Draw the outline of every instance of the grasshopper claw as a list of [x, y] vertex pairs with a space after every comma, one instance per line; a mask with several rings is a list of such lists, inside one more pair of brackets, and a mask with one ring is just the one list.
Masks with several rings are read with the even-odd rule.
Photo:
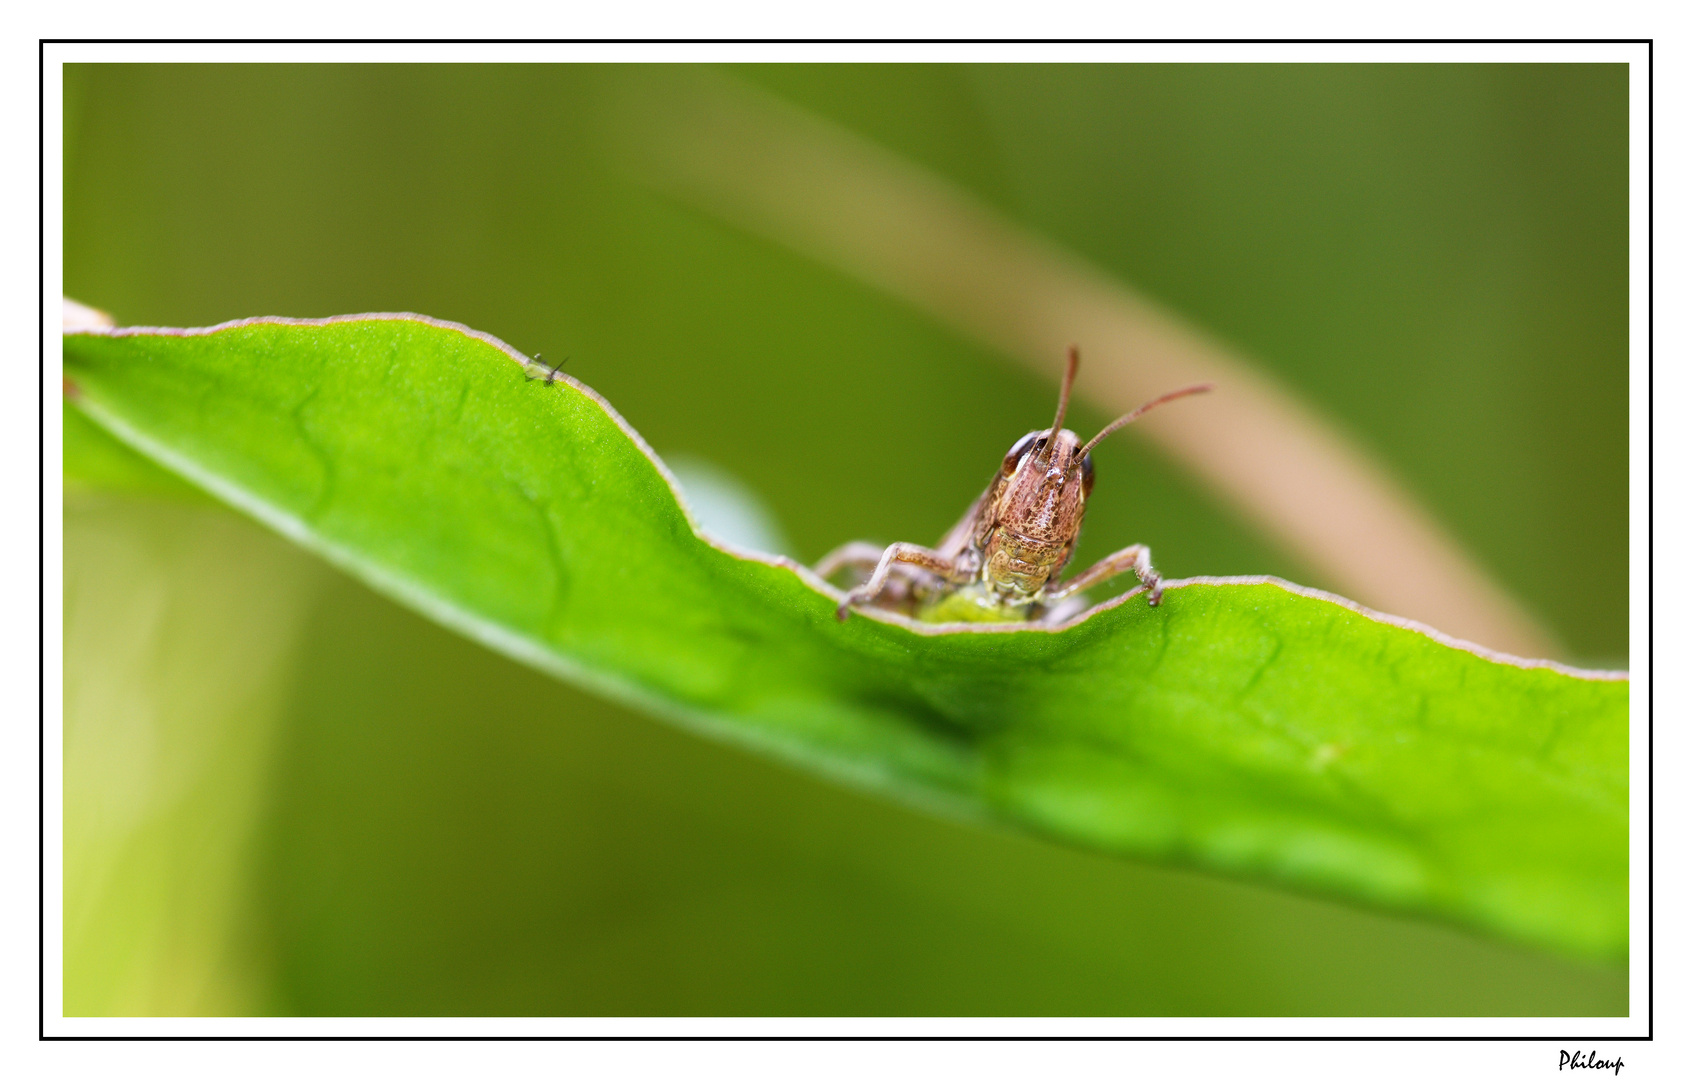
[[836, 620], [843, 623], [848, 619], [856, 605], [866, 602], [870, 597], [859, 595], [864, 591], [860, 588], [847, 593], [836, 609]]

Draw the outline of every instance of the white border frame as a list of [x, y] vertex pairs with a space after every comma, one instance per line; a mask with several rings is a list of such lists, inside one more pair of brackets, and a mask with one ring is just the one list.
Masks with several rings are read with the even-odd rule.
[[[1569, 62], [1630, 64], [1630, 671], [1645, 693], [1633, 695], [1630, 711], [1631, 793], [1631, 1015], [1624, 1018], [1143, 1018], [1025, 1019], [835, 1018], [695, 1019], [428, 1019], [200, 1018], [115, 1020], [46, 1016], [48, 1036], [283, 1037], [887, 1037], [1372, 1038], [1524, 1038], [1552, 1040], [1638, 1038], [1647, 1032], [1647, 847], [1646, 701], [1652, 688], [1649, 648], [1649, 429], [1649, 190], [1648, 48], [1645, 44], [1348, 44], [871, 44], [573, 44], [553, 45], [363, 44], [45, 45], [42, 114], [45, 135], [43, 275], [48, 284], [63, 280], [62, 237], [62, 65], [67, 62], [250, 63], [369, 62], [501, 63], [762, 61], [825, 62], [1250, 62], [1303, 63]], [[62, 681], [62, 516], [49, 512], [43, 524], [45, 716], [44, 798], [44, 1002], [62, 1002], [62, 820]], [[62, 506], [62, 424], [59, 413], [58, 297], [43, 296], [43, 482], [46, 508]], [[1141, 1065], [1163, 1056], [1135, 1046], [1131, 1056]], [[1440, 1067], [1441, 1052], [1412, 1071]], [[1362, 1058], [1378, 1073], [1381, 1065], [1372, 1052]], [[1470, 1065], [1484, 1057], [1463, 1050]]]

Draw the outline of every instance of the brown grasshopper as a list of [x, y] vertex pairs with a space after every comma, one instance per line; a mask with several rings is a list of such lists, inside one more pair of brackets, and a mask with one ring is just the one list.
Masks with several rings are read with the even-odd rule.
[[1092, 586], [1131, 569], [1148, 591], [1148, 604], [1156, 607], [1161, 601], [1161, 580], [1144, 545], [1130, 545], [1062, 583], [1057, 579], [1073, 553], [1095, 477], [1090, 451], [1102, 440], [1157, 406], [1181, 397], [1211, 390], [1211, 384], [1194, 385], [1165, 394], [1114, 420], [1083, 446], [1075, 433], [1062, 427], [1079, 361], [1078, 349], [1071, 345], [1055, 421], [1049, 430], [1030, 431], [1011, 446], [992, 482], [934, 549], [901, 541], [883, 549], [863, 541], [847, 543], [826, 556], [814, 569], [824, 579], [847, 567], [871, 571], [867, 580], [847, 593], [836, 612], [843, 622], [854, 607], [870, 604], [906, 612], [926, 621], [1024, 621], [1048, 618], [1061, 602]]

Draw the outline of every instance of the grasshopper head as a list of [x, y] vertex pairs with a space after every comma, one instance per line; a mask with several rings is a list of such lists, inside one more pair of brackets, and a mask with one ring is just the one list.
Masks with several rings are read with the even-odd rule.
[[1075, 432], [1062, 427], [1079, 364], [1078, 348], [1070, 345], [1056, 416], [1049, 430], [1029, 432], [1014, 444], [1002, 462], [1002, 479], [995, 515], [998, 525], [1027, 540], [1059, 547], [1047, 562], [1067, 557], [1067, 551], [1079, 530], [1086, 499], [1091, 490], [1093, 474], [1090, 446], [1084, 447]]
[[1001, 476], [989, 514], [993, 532], [986, 539], [983, 570], [989, 586], [1014, 602], [1025, 603], [1037, 598], [1049, 581], [1067, 563], [1080, 530], [1094, 478], [1091, 450], [1096, 444], [1151, 409], [1174, 399], [1212, 389], [1208, 383], [1192, 386], [1163, 395], [1116, 419], [1084, 444], [1074, 432], [1062, 426], [1078, 364], [1078, 351], [1071, 345], [1056, 418], [1049, 429], [1029, 432], [1015, 443], [1003, 459]]
[[[1030, 537], [1052, 540], [1072, 539], [1093, 484], [1093, 464], [1090, 452], [1082, 452], [1082, 442], [1073, 431], [1064, 428], [1028, 432], [1005, 455], [1002, 468], [1005, 481], [999, 500], [999, 523]], [[1073, 526], [1066, 534], [1062, 525], [1072, 518]]]
[[993, 591], [1013, 603], [1032, 603], [1069, 558], [1084, 515], [1085, 500], [1092, 483], [1091, 460], [1076, 434], [1062, 426], [1078, 364], [1078, 351], [1071, 346], [1056, 417], [1050, 429], [1026, 433], [1006, 454], [989, 515], [993, 528], [985, 543], [983, 571], [986, 582]]
[[1091, 461], [1074, 432], [1062, 428], [1030, 432], [1017, 442], [1005, 456], [1002, 475], [992, 510], [993, 528], [985, 543], [983, 570], [988, 585], [1009, 603], [1031, 603], [1068, 560], [1081, 525], [1092, 480]]

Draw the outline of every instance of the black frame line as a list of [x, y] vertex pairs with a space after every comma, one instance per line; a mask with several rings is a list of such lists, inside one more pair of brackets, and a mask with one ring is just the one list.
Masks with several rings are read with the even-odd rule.
[[[38, 310], [46, 309], [45, 250], [45, 50], [48, 45], [420, 45], [692, 45], [752, 44], [975, 45], [979, 44], [1174, 45], [1355, 45], [1644, 45], [1646, 49], [1646, 384], [1647, 491], [1646, 704], [1646, 1033], [1642, 1035], [806, 1035], [344, 1035], [288, 1034], [262, 1035], [67, 1035], [46, 1033], [45, 955], [45, 362], [38, 376], [38, 1042], [282, 1041], [350, 1042], [1036, 1042], [1654, 1042], [1654, 400], [1654, 38], [1187, 38], [1161, 39], [1027, 38], [605, 38], [583, 39], [457, 38], [153, 38], [40, 38], [38, 46]], [[39, 355], [46, 361], [46, 321], [38, 327]]]

